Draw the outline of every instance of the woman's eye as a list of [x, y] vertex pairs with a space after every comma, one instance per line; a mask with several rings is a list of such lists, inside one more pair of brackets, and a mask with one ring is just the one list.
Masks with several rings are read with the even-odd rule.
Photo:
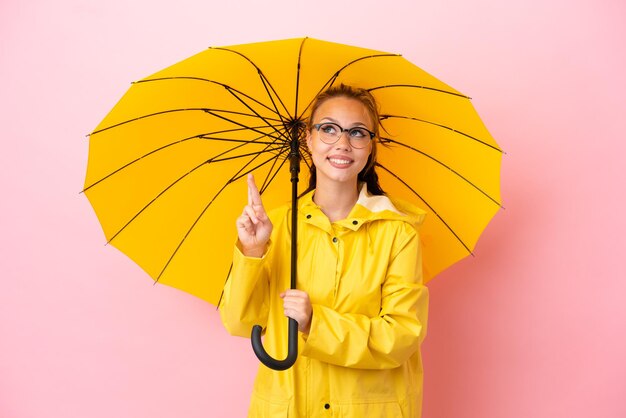
[[354, 138], [361, 138], [367, 136], [366, 132], [364, 130], [357, 128], [355, 128], [350, 130], [350, 136]]
[[332, 125], [323, 125], [322, 124], [321, 129], [324, 133], [330, 134], [334, 134], [336, 132], [336, 128]]

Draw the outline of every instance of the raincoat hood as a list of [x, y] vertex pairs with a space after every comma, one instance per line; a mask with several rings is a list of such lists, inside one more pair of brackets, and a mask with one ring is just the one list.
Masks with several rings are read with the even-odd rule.
[[[384, 195], [374, 195], [370, 194], [365, 184], [361, 182], [359, 195], [356, 203], [346, 219], [334, 222], [334, 224], [351, 230], [356, 231], [362, 226], [374, 221], [387, 220], [397, 220], [409, 223], [417, 231], [422, 224], [426, 215], [426, 212], [410, 203], [402, 200], [388, 197]], [[307, 219], [308, 223], [314, 224], [330, 233], [331, 231], [331, 224], [327, 217], [322, 214], [319, 206], [313, 200], [314, 190], [302, 196], [299, 200], [299, 216]]]

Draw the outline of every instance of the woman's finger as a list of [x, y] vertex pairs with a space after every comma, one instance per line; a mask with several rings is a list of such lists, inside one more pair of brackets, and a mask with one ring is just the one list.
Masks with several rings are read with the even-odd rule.
[[245, 207], [244, 208], [244, 212], [245, 214], [255, 225], [258, 224], [259, 220], [255, 210], [251, 206], [247, 206]]
[[250, 219], [247, 215], [243, 215], [238, 218], [236, 222], [236, 226], [240, 229], [243, 229], [247, 231], [251, 229], [252, 225], [252, 223]]
[[297, 289], [288, 289], [283, 292], [279, 295], [283, 298], [288, 297], [308, 299], [308, 295], [305, 291]]
[[280, 293], [280, 296], [283, 300], [283, 307], [284, 315], [297, 321], [299, 331], [309, 334], [312, 315], [312, 308], [308, 294], [306, 292], [296, 289], [289, 289]]
[[248, 174], [247, 180], [248, 186], [248, 193], [249, 205], [254, 206], [259, 206], [263, 208], [262, 200], [258, 189], [255, 183], [254, 178], [252, 174]]

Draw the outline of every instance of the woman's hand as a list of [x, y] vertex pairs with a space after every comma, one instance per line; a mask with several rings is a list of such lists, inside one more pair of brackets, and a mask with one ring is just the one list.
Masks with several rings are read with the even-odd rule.
[[310, 330], [312, 315], [312, 306], [308, 294], [301, 290], [293, 289], [289, 289], [279, 294], [283, 301], [284, 315], [297, 321], [298, 325], [298, 331], [308, 334]]
[[260, 194], [253, 178], [252, 174], [248, 174], [247, 180], [248, 186], [248, 205], [244, 207], [242, 215], [238, 217], [236, 223], [238, 234], [239, 242], [241, 246], [242, 253], [247, 256], [256, 257], [263, 257], [273, 228], [273, 226], [267, 215], [263, 206]]

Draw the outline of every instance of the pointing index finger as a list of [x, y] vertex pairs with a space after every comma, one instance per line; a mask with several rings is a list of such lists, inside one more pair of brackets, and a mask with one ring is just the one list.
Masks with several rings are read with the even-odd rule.
[[248, 204], [255, 206], [263, 206], [260, 194], [256, 185], [252, 174], [248, 174], [247, 180], [248, 186]]

